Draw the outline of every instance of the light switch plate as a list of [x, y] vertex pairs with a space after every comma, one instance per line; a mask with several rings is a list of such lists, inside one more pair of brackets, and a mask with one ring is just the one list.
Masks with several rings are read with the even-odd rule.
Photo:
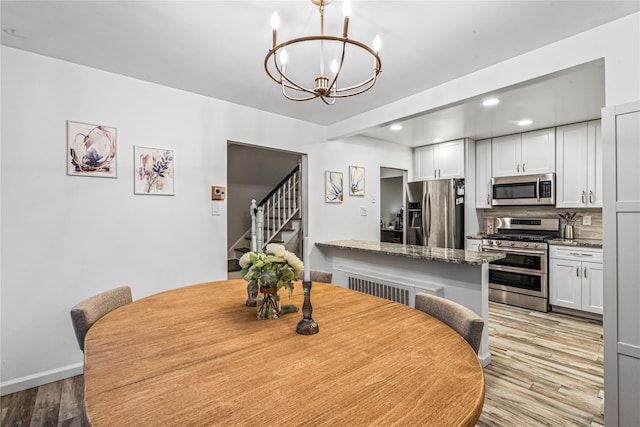
[[585, 225], [591, 225], [591, 216], [589, 215], [583, 215], [582, 220], [582, 224]]
[[367, 216], [367, 208], [365, 207], [360, 207], [360, 215], [363, 216]]
[[219, 216], [221, 215], [220, 210], [220, 206], [222, 205], [218, 202], [213, 202], [211, 203], [212, 209], [212, 215], [215, 216]]

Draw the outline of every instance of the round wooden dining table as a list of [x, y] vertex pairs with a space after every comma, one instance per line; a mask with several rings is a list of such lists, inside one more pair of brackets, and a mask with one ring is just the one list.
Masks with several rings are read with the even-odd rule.
[[[136, 300], [104, 316], [88, 332], [85, 343], [85, 409], [93, 426], [210, 426], [214, 425], [355, 426], [474, 426], [482, 412], [485, 386], [483, 370], [476, 355], [464, 339], [445, 324], [422, 312], [400, 304], [333, 285], [314, 282], [311, 291], [313, 318], [319, 324], [319, 333], [312, 335], [296, 334], [296, 325], [302, 318], [301, 311], [270, 320], [257, 320], [255, 307], [246, 307], [246, 281], [228, 280], [183, 287]], [[284, 291], [281, 303], [303, 307], [302, 282], [295, 282], [295, 291], [290, 301]]]

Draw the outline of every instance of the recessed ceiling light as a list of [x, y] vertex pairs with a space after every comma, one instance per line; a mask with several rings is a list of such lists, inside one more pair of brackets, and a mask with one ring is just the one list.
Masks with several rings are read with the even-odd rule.
[[395, 123], [396, 124], [392, 124], [389, 129], [392, 131], [398, 131], [403, 129], [401, 128], [403, 128], [401, 124]]
[[528, 119], [526, 119], [519, 121], [517, 124], [520, 126], [525, 126], [529, 125], [533, 123], [532, 120]]
[[442, 138], [436, 138], [432, 140], [434, 141], [432, 142], [437, 143], [442, 142], [445, 140]]
[[497, 104], [500, 103], [500, 100], [496, 98], [491, 98], [482, 102], [482, 105], [485, 106], [492, 106]]

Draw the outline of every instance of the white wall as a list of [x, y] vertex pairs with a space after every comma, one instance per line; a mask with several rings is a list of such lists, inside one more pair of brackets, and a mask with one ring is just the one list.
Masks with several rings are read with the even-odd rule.
[[[301, 145], [324, 140], [322, 127], [197, 95], [2, 46], [1, 265], [1, 376], [2, 394], [81, 372], [82, 355], [72, 330], [68, 309], [88, 296], [122, 284], [131, 284], [135, 299], [170, 288], [226, 278], [226, 208], [218, 218], [211, 215], [210, 185], [227, 185], [227, 139], [295, 150]], [[118, 129], [118, 179], [66, 176], [66, 120], [112, 125]], [[133, 145], [175, 149], [175, 196], [133, 196]]]
[[[339, 140], [331, 141], [307, 147], [309, 159], [309, 237], [312, 245], [318, 241], [349, 239], [355, 239], [379, 241], [380, 203], [380, 166], [391, 168], [406, 169], [411, 173], [412, 152], [409, 148], [364, 137], [357, 136]], [[324, 198], [324, 174], [327, 170], [343, 172], [344, 181], [344, 203], [325, 203]], [[350, 196], [348, 191], [349, 165], [365, 167], [365, 196]], [[329, 266], [317, 248], [313, 247], [310, 260], [312, 269], [327, 270]], [[360, 216], [360, 207], [367, 207], [367, 216]]]
[[606, 106], [616, 105], [640, 99], [640, 13], [636, 13], [516, 57], [477, 71], [393, 103], [378, 108], [329, 126], [327, 130], [327, 138], [338, 138], [357, 133], [368, 128], [441, 107], [569, 68], [603, 58], [605, 62], [605, 84]]

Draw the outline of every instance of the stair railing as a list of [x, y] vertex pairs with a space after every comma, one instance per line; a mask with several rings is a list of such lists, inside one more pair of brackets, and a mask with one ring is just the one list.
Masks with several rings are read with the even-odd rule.
[[251, 251], [261, 250], [271, 241], [298, 212], [300, 208], [299, 203], [299, 198], [300, 166], [298, 165], [257, 205], [253, 199], [250, 206], [251, 220]]

